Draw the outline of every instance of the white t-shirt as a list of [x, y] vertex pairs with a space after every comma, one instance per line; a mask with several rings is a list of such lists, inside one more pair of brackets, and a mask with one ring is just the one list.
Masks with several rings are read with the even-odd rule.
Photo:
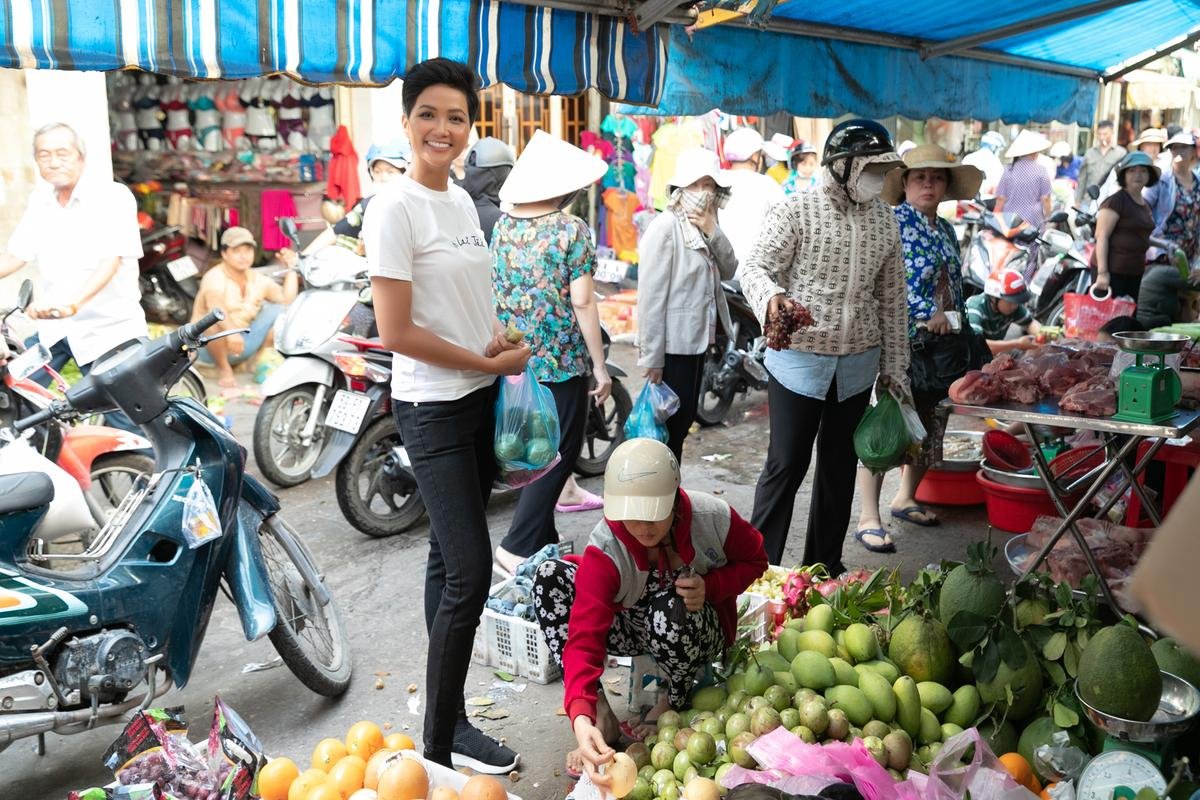
[[770, 176], [746, 170], [729, 170], [722, 174], [731, 181], [729, 198], [724, 208], [718, 211], [718, 224], [733, 248], [740, 266], [748, 261], [759, 234], [762, 223], [768, 211], [775, 205], [784, 201], [786, 196], [781, 186]]
[[71, 318], [38, 321], [37, 329], [40, 342], [48, 348], [65, 338], [76, 363], [85, 366], [121, 343], [148, 335], [138, 282], [138, 261], [143, 253], [134, 197], [128, 188], [116, 182], [84, 178], [76, 185], [66, 206], [60, 205], [51, 186], [39, 185], [31, 195], [25, 213], [9, 241], [8, 252], [26, 262], [37, 261], [42, 280], [33, 301], [40, 306], [62, 306], [77, 302], [83, 290], [103, 261], [120, 256], [121, 262], [111, 280]]
[[[412, 322], [448, 341], [481, 355], [494, 335], [492, 260], [470, 194], [452, 182], [445, 193], [432, 190], [403, 175], [384, 186], [369, 205], [363, 219], [362, 234], [370, 275], [412, 282]], [[393, 354], [392, 397], [407, 403], [456, 400], [497, 380], [495, 375], [467, 370], [449, 369]]]

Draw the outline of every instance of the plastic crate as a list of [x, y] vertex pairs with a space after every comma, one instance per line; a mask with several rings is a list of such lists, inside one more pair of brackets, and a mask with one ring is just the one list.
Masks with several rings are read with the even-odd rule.
[[555, 662], [538, 625], [518, 617], [503, 615], [485, 608], [475, 635], [472, 657], [475, 662], [497, 668], [540, 684], [548, 684], [558, 679], [562, 671]]
[[768, 640], [772, 621], [767, 599], [761, 595], [753, 594], [743, 594], [738, 597], [736, 602], [739, 609], [746, 603], [746, 609], [739, 617], [737, 625], [739, 633], [747, 631], [755, 644], [760, 644]]

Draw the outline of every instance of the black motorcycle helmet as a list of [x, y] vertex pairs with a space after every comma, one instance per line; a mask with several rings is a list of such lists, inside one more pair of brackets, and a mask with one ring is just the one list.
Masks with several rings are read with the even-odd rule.
[[[883, 155], [895, 151], [888, 131], [880, 124], [871, 120], [858, 118], [845, 121], [835, 126], [825, 143], [821, 165], [829, 167], [835, 179], [844, 186], [849, 178], [853, 158], [858, 157]], [[844, 165], [840, 172], [833, 168], [833, 162], [843, 159]]]

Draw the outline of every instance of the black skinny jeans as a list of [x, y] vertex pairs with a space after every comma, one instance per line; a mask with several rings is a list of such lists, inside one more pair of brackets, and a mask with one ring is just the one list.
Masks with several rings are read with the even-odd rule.
[[683, 355], [666, 353], [664, 357], [663, 382], [678, 395], [680, 402], [679, 410], [667, 420], [666, 426], [669, 438], [667, 443], [679, 462], [682, 463], [682, 446], [695, 420], [699, 401], [699, 390], [703, 374], [705, 354]]
[[425, 587], [425, 612], [429, 643], [426, 680], [426, 708], [423, 737], [425, 757], [449, 767], [456, 723], [464, 707], [464, 686], [470, 663], [474, 636], [488, 594], [492, 560], [486, 509], [497, 470], [493, 440], [495, 423], [494, 410], [499, 381], [456, 400], [441, 402], [393, 402], [394, 412], [430, 522], [430, 544]]
[[541, 383], [552, 392], [559, 420], [560, 438], [560, 462], [543, 476], [521, 489], [513, 520], [501, 546], [509, 552], [522, 557], [530, 557], [546, 545], [560, 541], [555, 524], [555, 506], [559, 496], [579, 457], [584, 437], [589, 401], [589, 379], [585, 376], [579, 376], [560, 382], [547, 382]]
[[795, 496], [807, 473], [815, 440], [817, 452], [816, 469], [802, 564], [824, 563], [833, 576], [843, 573], [842, 547], [850, 517], [857, 462], [852, 436], [867, 407], [871, 394], [870, 388], [839, 403], [835, 378], [824, 400], [813, 399], [791, 392], [771, 376], [768, 385], [770, 429], [768, 455], [756, 489], [751, 523], [763, 534], [769, 562], [778, 566], [781, 562], [793, 515]]

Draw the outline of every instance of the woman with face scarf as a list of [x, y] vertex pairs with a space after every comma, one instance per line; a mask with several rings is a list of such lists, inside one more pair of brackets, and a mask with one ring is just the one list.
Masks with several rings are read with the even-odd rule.
[[664, 382], [679, 396], [680, 408], [667, 422], [668, 445], [680, 461], [683, 443], [695, 419], [705, 351], [714, 340], [718, 318], [726, 330], [732, 329], [720, 280], [732, 279], [738, 263], [731, 244], [717, 224], [717, 213], [728, 197], [729, 180], [722, 175], [716, 154], [701, 148], [680, 153], [669, 188], [670, 194], [667, 210], [650, 224], [639, 245], [638, 328], [639, 364], [650, 382]]
[[742, 266], [742, 289], [763, 325], [788, 304], [800, 303], [812, 313], [814, 324], [793, 334], [789, 349], [768, 352], [770, 435], [767, 459], [756, 490], [752, 522], [763, 534], [770, 563], [780, 565], [791, 524], [795, 496], [806, 475], [815, 444], [817, 462], [802, 564], [824, 563], [833, 576], [843, 572], [842, 548], [850, 518], [856, 466], [853, 433], [867, 407], [875, 381], [908, 395], [909, 340], [905, 269], [895, 214], [878, 196], [887, 171], [901, 165], [886, 130], [874, 121], [855, 119], [836, 126], [825, 144], [822, 162], [825, 170], [819, 187], [792, 195], [768, 214], [748, 262]]

